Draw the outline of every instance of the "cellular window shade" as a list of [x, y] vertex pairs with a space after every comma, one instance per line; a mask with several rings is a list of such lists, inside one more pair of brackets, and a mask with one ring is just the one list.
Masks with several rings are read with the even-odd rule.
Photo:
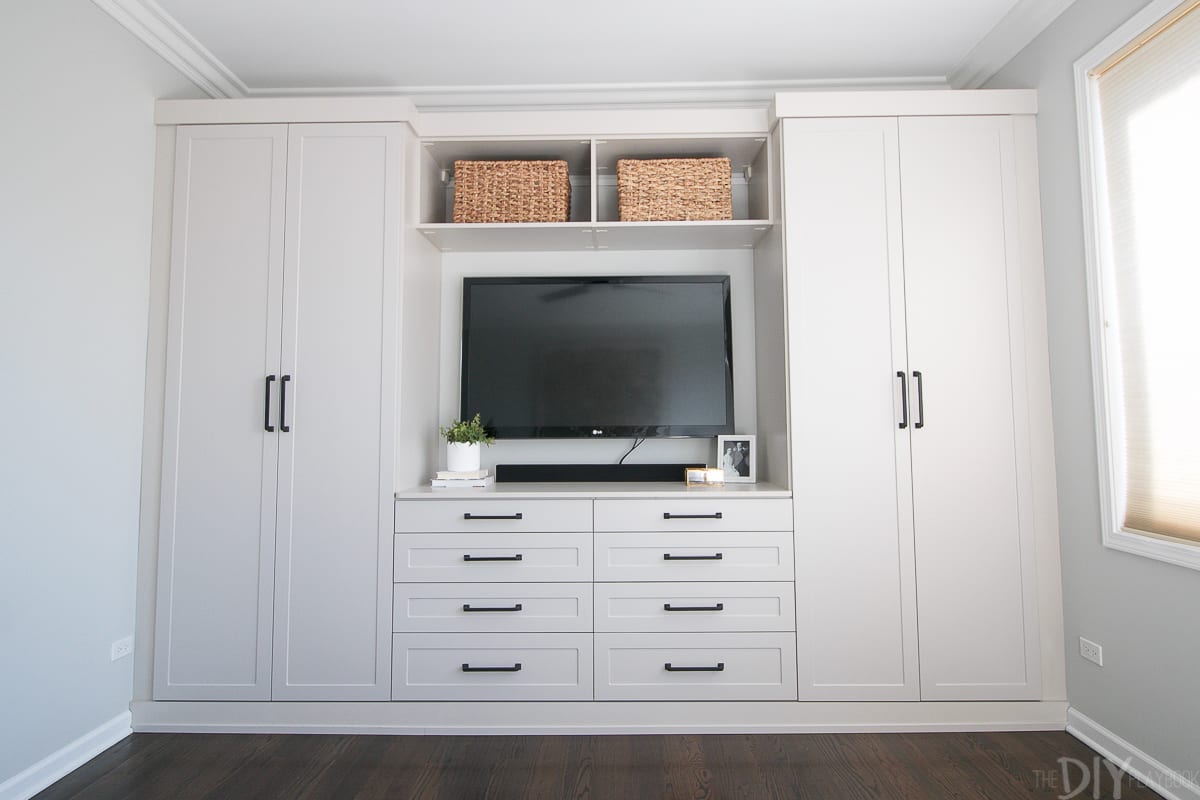
[[1200, 14], [1198, 1], [1168, 17], [1166, 22], [1093, 73], [1099, 98], [1109, 251], [1105, 255], [1107, 358], [1113, 379], [1110, 390], [1117, 483], [1124, 483], [1124, 528], [1200, 542], [1200, 216]]

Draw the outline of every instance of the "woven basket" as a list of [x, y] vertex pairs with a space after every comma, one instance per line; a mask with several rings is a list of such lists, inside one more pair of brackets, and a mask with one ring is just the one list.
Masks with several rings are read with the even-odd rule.
[[459, 160], [454, 163], [454, 190], [453, 223], [534, 222], [566, 222], [570, 217], [570, 190], [567, 161], [475, 161]]
[[732, 220], [731, 177], [730, 159], [726, 158], [680, 158], [643, 160], [621, 159], [617, 162], [619, 217], [620, 221], [685, 220]]

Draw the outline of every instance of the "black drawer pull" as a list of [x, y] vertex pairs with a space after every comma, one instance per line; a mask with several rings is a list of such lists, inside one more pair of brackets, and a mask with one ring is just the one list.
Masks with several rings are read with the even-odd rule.
[[465, 612], [518, 612], [523, 610], [523, 605], [518, 603], [510, 607], [473, 607], [469, 604], [464, 604], [461, 609]]
[[723, 512], [717, 512], [710, 514], [673, 514], [669, 512], [664, 512], [663, 517], [664, 520], [679, 519], [714, 519], [719, 520], [723, 518]]
[[723, 672], [725, 668], [724, 662], [719, 662], [714, 666], [688, 666], [682, 667], [674, 666], [669, 662], [664, 664], [665, 670], [671, 672]]
[[663, 553], [663, 560], [723, 560], [723, 553], [716, 553], [712, 555], [673, 555], [669, 553]]
[[523, 560], [523, 554], [516, 554], [512, 556], [473, 556], [469, 554], [463, 554], [463, 562], [510, 562]]
[[665, 611], [672, 612], [713, 611], [724, 611], [724, 604], [719, 602], [712, 606], [674, 606], [669, 603], [665, 603], [663, 607]]
[[468, 673], [475, 672], [517, 672], [522, 670], [522, 663], [517, 663], [508, 667], [473, 667], [468, 663], [463, 663], [461, 667], [462, 672]]
[[511, 515], [474, 515], [468, 512], [463, 514], [463, 520], [519, 520], [523, 519], [523, 513], [519, 512]]

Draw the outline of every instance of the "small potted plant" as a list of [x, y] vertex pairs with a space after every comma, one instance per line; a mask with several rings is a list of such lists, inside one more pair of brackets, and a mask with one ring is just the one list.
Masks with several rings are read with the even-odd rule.
[[440, 429], [440, 434], [447, 440], [447, 470], [454, 472], [468, 472], [480, 470], [480, 443], [490, 445], [494, 442], [494, 437], [490, 436], [482, 425], [480, 414], [477, 413], [471, 420], [454, 420], [450, 426]]

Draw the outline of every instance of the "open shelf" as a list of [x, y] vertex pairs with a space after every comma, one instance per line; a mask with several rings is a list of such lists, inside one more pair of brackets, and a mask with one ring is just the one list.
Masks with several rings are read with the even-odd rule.
[[[425, 153], [421, 179], [422, 199], [417, 230], [443, 252], [735, 249], [753, 247], [773, 224], [774, 214], [768, 189], [771, 164], [765, 136], [684, 136], [532, 139], [440, 139], [423, 142]], [[453, 223], [453, 164], [458, 160], [566, 159], [572, 184], [570, 221], [542, 223]], [[722, 157], [730, 158], [733, 220], [619, 222], [615, 163], [622, 158], [693, 158]]]
[[579, 223], [500, 223], [468, 224], [439, 223], [419, 225], [418, 230], [443, 252], [566, 251], [593, 250], [656, 250], [735, 249], [753, 247], [771, 226], [768, 220], [724, 220], [720, 221], [678, 221]]

